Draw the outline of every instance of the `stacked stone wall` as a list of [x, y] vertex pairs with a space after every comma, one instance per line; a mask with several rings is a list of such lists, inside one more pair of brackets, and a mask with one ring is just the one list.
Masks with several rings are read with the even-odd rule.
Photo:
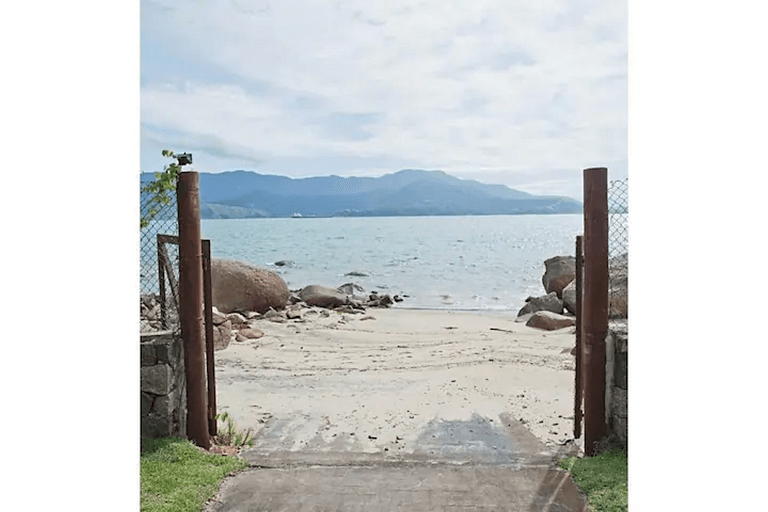
[[607, 421], [610, 435], [617, 440], [626, 448], [628, 440], [628, 330], [626, 320], [610, 321], [606, 341], [606, 407]]
[[140, 334], [141, 352], [140, 396], [141, 404], [141, 439], [156, 438], [169, 436], [186, 437], [186, 423], [187, 407], [186, 398], [183, 343], [180, 333], [168, 331]]

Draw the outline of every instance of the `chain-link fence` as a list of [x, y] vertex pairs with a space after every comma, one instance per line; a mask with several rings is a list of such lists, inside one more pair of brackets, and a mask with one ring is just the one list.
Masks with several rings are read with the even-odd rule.
[[609, 271], [609, 318], [628, 318], [628, 240], [629, 236], [628, 217], [628, 178], [610, 182], [608, 189], [608, 201], [609, 223], [608, 229]]
[[[178, 235], [177, 205], [175, 193], [171, 193], [171, 201], [167, 205], [153, 200], [152, 194], [142, 192], [140, 213], [142, 218], [140, 254], [141, 332], [149, 332], [167, 329], [176, 330], [179, 326], [179, 317], [173, 287], [178, 280], [179, 259], [178, 244], [161, 242], [158, 248], [158, 235]], [[158, 258], [159, 248], [167, 257], [165, 266]], [[165, 301], [161, 300], [161, 291], [165, 292]]]

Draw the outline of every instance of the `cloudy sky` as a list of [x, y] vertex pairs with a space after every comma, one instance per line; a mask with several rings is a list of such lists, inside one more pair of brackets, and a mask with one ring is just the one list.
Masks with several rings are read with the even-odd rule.
[[502, 184], [532, 193], [559, 194], [581, 198], [581, 169], [596, 166], [609, 167], [609, 179], [624, 178], [627, 173], [627, 4], [621, 0], [541, 0], [537, 1], [395, 0], [243, 0], [214, 1], [141, 0], [141, 170], [160, 171], [164, 164], [161, 149], [193, 152], [197, 172], [219, 172], [238, 169], [297, 177], [324, 175], [377, 176], [407, 168], [440, 169], [458, 177]]

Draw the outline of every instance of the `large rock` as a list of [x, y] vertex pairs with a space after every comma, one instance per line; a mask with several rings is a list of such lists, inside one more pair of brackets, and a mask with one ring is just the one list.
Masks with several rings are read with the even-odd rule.
[[574, 318], [561, 315], [548, 311], [538, 311], [532, 315], [526, 324], [527, 326], [546, 330], [557, 330], [575, 325], [575, 320]]
[[574, 279], [564, 288], [562, 292], [562, 296], [563, 304], [566, 310], [572, 314], [576, 315], [576, 300], [577, 296], [576, 291], [576, 280]]
[[538, 297], [529, 297], [525, 305], [518, 313], [517, 317], [544, 310], [559, 314], [562, 314], [563, 310], [563, 301], [558, 298], [555, 292], [552, 292], [547, 294], [549, 295]]
[[211, 259], [211, 275], [213, 304], [223, 314], [239, 311], [254, 311], [263, 313], [271, 307], [277, 309], [284, 308], [288, 300], [290, 293], [286, 284], [279, 275], [268, 270], [255, 267], [238, 261], [229, 260]]
[[562, 291], [569, 283], [575, 279], [576, 265], [574, 256], [556, 256], [545, 261], [545, 273], [542, 280], [546, 293], [555, 292], [558, 297], [562, 299]]
[[242, 315], [238, 313], [231, 313], [226, 315], [226, 319], [231, 321], [229, 322], [231, 322], [233, 326], [239, 326], [244, 324], [248, 324], [246, 318]]
[[337, 307], [347, 303], [347, 296], [336, 289], [319, 285], [310, 285], [299, 291], [299, 296], [307, 305], [329, 308]]
[[264, 332], [262, 330], [255, 328], [246, 328], [238, 331], [238, 335], [243, 338], [248, 339], [256, 339], [260, 338], [264, 336]]
[[217, 325], [214, 323], [213, 333], [214, 351], [226, 349], [230, 343], [232, 335], [232, 328], [230, 320], [226, 320], [222, 323]]
[[609, 318], [628, 318], [628, 254], [624, 253], [609, 260]]
[[[609, 318], [627, 318], [628, 310], [628, 258], [626, 252], [609, 260]], [[575, 315], [576, 313], [576, 283], [574, 278], [562, 291], [562, 297], [565, 309]]]

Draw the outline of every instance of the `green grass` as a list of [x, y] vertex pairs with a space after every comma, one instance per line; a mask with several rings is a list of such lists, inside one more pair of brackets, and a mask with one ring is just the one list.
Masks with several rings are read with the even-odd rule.
[[617, 451], [607, 451], [593, 457], [585, 458], [570, 457], [560, 461], [560, 466], [571, 473], [576, 484], [588, 497], [590, 508], [596, 512], [626, 512], [628, 508], [628, 470], [626, 453]]
[[200, 512], [206, 501], [218, 493], [218, 486], [225, 476], [235, 471], [246, 468], [248, 464], [245, 460], [238, 458], [206, 453], [200, 450], [187, 440], [168, 437], [156, 440], [148, 440], [140, 459], [141, 493], [140, 500], [142, 512]]

